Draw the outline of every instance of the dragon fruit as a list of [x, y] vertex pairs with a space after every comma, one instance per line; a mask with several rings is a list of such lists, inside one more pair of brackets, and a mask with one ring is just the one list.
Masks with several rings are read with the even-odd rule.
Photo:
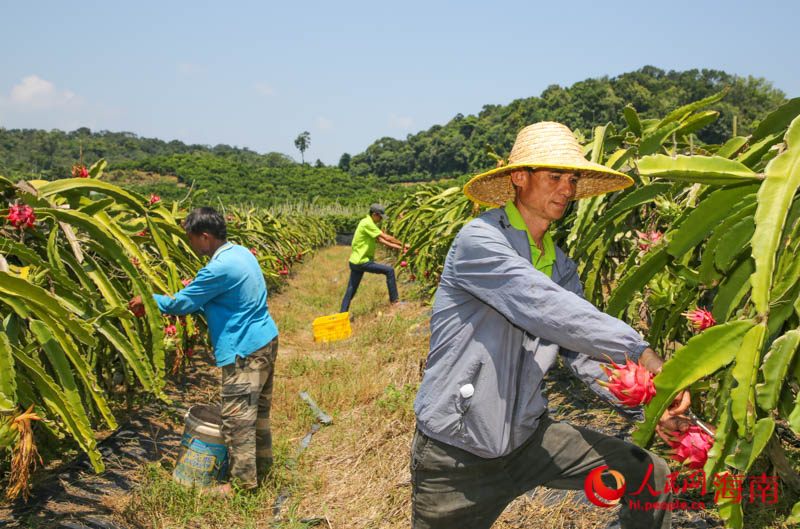
[[175, 325], [169, 325], [164, 328], [164, 334], [168, 336], [172, 336], [176, 335], [177, 329]]
[[181, 282], [184, 287], [187, 287], [193, 280], [189, 278], [184, 278], [186, 279], [182, 279]]
[[21, 205], [14, 205], [9, 208], [9, 215], [5, 217], [14, 227], [18, 227], [22, 229], [31, 228], [35, 227], [33, 223], [36, 219], [33, 210], [30, 206], [25, 204]]
[[89, 174], [88, 169], [84, 166], [76, 163], [73, 167], [72, 171], [72, 175], [77, 178], [88, 178]]
[[639, 245], [640, 249], [645, 251], [652, 245], [658, 242], [663, 236], [662, 232], [656, 231], [648, 233], [644, 233], [640, 231], [636, 230], [635, 232], [639, 238]]
[[161, 199], [157, 194], [153, 193], [151, 193], [150, 201], [150, 205], [152, 205], [156, 203], [161, 201]]
[[681, 314], [688, 319], [696, 330], [701, 331], [715, 325], [715, 321], [711, 313], [707, 310], [698, 308], [698, 309]]
[[670, 446], [674, 449], [671, 459], [684, 464], [690, 469], [698, 469], [703, 468], [707, 460], [709, 450], [713, 444], [713, 438], [695, 425], [691, 425], [688, 430], [675, 440], [669, 442]]
[[646, 404], [655, 396], [656, 392], [653, 382], [654, 375], [641, 365], [633, 362], [627, 357], [625, 367], [621, 366], [612, 361], [613, 368], [606, 366], [601, 366], [609, 378], [608, 382], [599, 382], [610, 391], [612, 395], [619, 399], [621, 405], [628, 407], [634, 407]]

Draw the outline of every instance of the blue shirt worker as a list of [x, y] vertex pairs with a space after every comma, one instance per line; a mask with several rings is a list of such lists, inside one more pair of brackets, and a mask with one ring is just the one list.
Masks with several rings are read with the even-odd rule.
[[380, 264], [374, 262], [376, 241], [391, 249], [402, 250], [403, 246], [399, 240], [381, 231], [379, 225], [386, 216], [384, 207], [379, 204], [371, 204], [369, 215], [360, 221], [354, 233], [349, 261], [350, 275], [346, 292], [341, 305], [340, 312], [348, 312], [351, 301], [357, 290], [365, 272], [385, 275], [391, 305], [396, 306], [399, 302], [394, 270], [392, 267]]
[[[223, 427], [222, 433], [228, 448], [230, 473], [243, 489], [254, 489], [262, 482], [272, 464], [272, 447], [269, 418], [272, 396], [273, 376], [278, 344], [278, 330], [268, 310], [266, 284], [258, 261], [248, 249], [227, 241], [227, 229], [223, 218], [215, 209], [203, 207], [194, 210], [182, 221], [190, 245], [198, 255], [211, 257], [208, 264], [201, 269], [191, 283], [173, 296], [153, 295], [161, 313], [175, 315], [201, 313], [206, 319], [217, 366], [222, 367], [221, 411]], [[130, 309], [137, 313], [143, 310], [142, 299], [137, 296], [129, 302]], [[217, 494], [226, 495], [231, 493], [230, 483], [215, 488]]]
[[[411, 449], [413, 528], [489, 528], [514, 498], [541, 485], [552, 488], [582, 490], [591, 471], [606, 466], [614, 472], [600, 470], [604, 487], [621, 490], [621, 480], [628, 484], [619, 509], [620, 528], [670, 528], [670, 511], [631, 509], [630, 496], [640, 484], [648, 484], [635, 499], [644, 502], [670, 502], [671, 495], [664, 490], [669, 468], [664, 459], [627, 441], [549, 418], [541, 381], [559, 356], [578, 378], [607, 400], [616, 400], [597, 381], [606, 379], [601, 367], [610, 358], [622, 364], [627, 356], [656, 374], [664, 363], [632, 327], [602, 312], [585, 300], [576, 265], [546, 234], [551, 223], [563, 216], [569, 201], [622, 189], [633, 182], [628, 176], [585, 159], [574, 135], [565, 125], [543, 121], [520, 130], [507, 164], [477, 176], [464, 187], [468, 197], [479, 204], [497, 206], [467, 224], [457, 235], [447, 255], [432, 312], [430, 348], [425, 371], [414, 403], [417, 425]], [[658, 433], [685, 431], [692, 422], [680, 415], [690, 406], [689, 393], [684, 390], [660, 420]]]

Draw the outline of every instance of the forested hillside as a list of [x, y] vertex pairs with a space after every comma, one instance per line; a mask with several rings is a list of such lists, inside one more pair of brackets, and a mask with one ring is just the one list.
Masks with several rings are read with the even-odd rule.
[[396, 186], [392, 186], [372, 175], [362, 176], [350, 175], [335, 167], [315, 167], [295, 163], [282, 167], [263, 167], [249, 161], [236, 160], [229, 157], [221, 157], [211, 153], [196, 153], [153, 157], [142, 160], [116, 163], [108, 174], [111, 180], [145, 193], [154, 192], [173, 201], [185, 195], [191, 183], [207, 192], [206, 198], [201, 198], [199, 202], [208, 201], [209, 205], [217, 203], [217, 196], [225, 203], [252, 204], [258, 206], [268, 206], [290, 202], [299, 203], [314, 202], [320, 204], [340, 203], [355, 204], [366, 204], [379, 200], [387, 201], [397, 199], [405, 194], [405, 190]]
[[[507, 157], [517, 132], [527, 124], [544, 120], [559, 121], [588, 135], [594, 126], [609, 123], [621, 125], [622, 109], [630, 103], [644, 119], [665, 115], [668, 110], [707, 97], [727, 87], [729, 91], [725, 98], [709, 108], [719, 112], [718, 120], [698, 132], [698, 141], [717, 143], [735, 134], [746, 135], [757, 125], [756, 120], [785, 101], [785, 94], [762, 78], [742, 78], [717, 70], [663, 71], [650, 65], [639, 70], [610, 78], [588, 79], [566, 88], [551, 84], [540, 96], [515, 100], [507, 105], [485, 105], [478, 115], [457, 115], [445, 125], [437, 125], [401, 140], [384, 136], [361, 153], [353, 156], [344, 155], [340, 166], [355, 175], [373, 174], [388, 181], [422, 181], [475, 173], [493, 166], [494, 160], [486, 155], [487, 145], [502, 157]], [[737, 130], [734, 134], [734, 116]]]
[[506, 158], [519, 128], [540, 120], [557, 120], [586, 135], [594, 125], [619, 124], [624, 106], [631, 104], [643, 119], [664, 115], [666, 111], [729, 88], [727, 95], [709, 108], [719, 113], [718, 119], [697, 132], [696, 142], [716, 143], [735, 134], [748, 134], [757, 124], [756, 120], [786, 100], [785, 95], [763, 79], [737, 77], [718, 70], [664, 71], [648, 65], [640, 70], [610, 78], [588, 79], [565, 88], [553, 84], [538, 97], [521, 98], [507, 105], [485, 105], [477, 115], [458, 115], [445, 125], [437, 125], [401, 140], [387, 137], [377, 140], [360, 155], [343, 154], [338, 168], [296, 163], [290, 156], [278, 153], [260, 154], [252, 150], [224, 145], [208, 146], [140, 137], [128, 132], [93, 132], [84, 127], [71, 132], [0, 128], [0, 175], [16, 178], [53, 180], [70, 176], [72, 166], [80, 160], [87, 166], [104, 157], [109, 163], [106, 173], [111, 180], [145, 193], [154, 192], [172, 200], [181, 197], [192, 182], [208, 192], [209, 200], [265, 206], [287, 202], [339, 202], [364, 204], [379, 199], [389, 200], [401, 196], [406, 189], [389, 187], [388, 183], [429, 181], [474, 174], [496, 163], [487, 153], [487, 147]]

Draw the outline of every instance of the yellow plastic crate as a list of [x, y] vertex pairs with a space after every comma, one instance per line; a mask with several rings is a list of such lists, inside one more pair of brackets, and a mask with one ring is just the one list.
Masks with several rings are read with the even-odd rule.
[[349, 312], [340, 313], [316, 318], [312, 324], [313, 332], [315, 341], [320, 342], [330, 342], [349, 337], [352, 334], [349, 317]]

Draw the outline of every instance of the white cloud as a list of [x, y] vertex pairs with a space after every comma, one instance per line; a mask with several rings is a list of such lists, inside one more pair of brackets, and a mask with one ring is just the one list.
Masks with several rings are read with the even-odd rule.
[[401, 116], [393, 114], [390, 114], [389, 119], [389, 123], [392, 127], [404, 130], [408, 130], [412, 129], [413, 125], [413, 118], [406, 116]]
[[333, 126], [333, 122], [329, 119], [323, 116], [319, 116], [316, 121], [317, 128], [321, 130], [330, 130]]
[[253, 85], [254, 90], [259, 94], [266, 97], [272, 97], [277, 95], [277, 93], [273, 86], [268, 83], [260, 82]]
[[59, 91], [53, 83], [32, 74], [22, 79], [20, 83], [14, 86], [11, 90], [9, 104], [19, 110], [43, 110], [59, 108], [73, 108], [83, 104], [83, 100], [69, 90]]
[[84, 126], [94, 129], [103, 128], [115, 129], [113, 122], [126, 114], [121, 107], [112, 106], [100, 101], [88, 102], [70, 90], [60, 88], [52, 82], [37, 75], [30, 75], [23, 78], [6, 93], [0, 95], [0, 115], [2, 115], [2, 126], [9, 128], [31, 128], [71, 130]]

